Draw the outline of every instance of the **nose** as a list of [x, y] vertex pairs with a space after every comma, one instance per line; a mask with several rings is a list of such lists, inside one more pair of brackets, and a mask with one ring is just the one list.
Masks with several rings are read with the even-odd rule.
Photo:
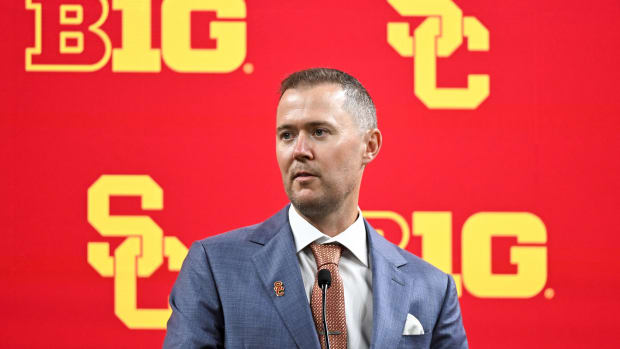
[[296, 139], [295, 146], [294, 145], [293, 155], [296, 160], [300, 161], [313, 159], [313, 156], [311, 140], [308, 137], [304, 132], [301, 132]]

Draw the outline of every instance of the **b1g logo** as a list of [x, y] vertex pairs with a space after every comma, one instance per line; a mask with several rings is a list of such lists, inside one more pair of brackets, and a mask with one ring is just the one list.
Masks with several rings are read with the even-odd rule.
[[[401, 238], [400, 242], [392, 241], [404, 249], [408, 246], [411, 236], [421, 237], [421, 250], [422, 258], [445, 272], [451, 274], [454, 278], [459, 297], [462, 293], [463, 287], [472, 295], [481, 298], [530, 298], [540, 294], [547, 282], [547, 229], [539, 217], [529, 212], [478, 212], [469, 217], [462, 226], [461, 237], [461, 274], [453, 273], [452, 213], [439, 211], [412, 211], [412, 221], [410, 225], [404, 217], [394, 211], [364, 211], [364, 217], [374, 224], [378, 220], [391, 221], [399, 227]], [[493, 239], [507, 237], [516, 238], [518, 244], [509, 248], [510, 263], [517, 268], [515, 273], [499, 273], [493, 271], [494, 261], [492, 257]], [[545, 297], [549, 298], [554, 291], [550, 287], [545, 292]], [[382, 235], [382, 229], [375, 229]]]
[[437, 72], [436, 63], [437, 57], [450, 57], [462, 43], [463, 36], [467, 37], [467, 47], [469, 51], [489, 51], [489, 32], [480, 21], [474, 17], [462, 15], [462, 10], [450, 0], [388, 0], [389, 4], [403, 17], [428, 17], [415, 30], [412, 38], [409, 23], [405, 22], [388, 22], [387, 27], [387, 41], [402, 57], [414, 57], [414, 93], [429, 109], [476, 109], [489, 95], [490, 78], [485, 74], [468, 74], [468, 86], [464, 88], [437, 88], [436, 78]]
[[[99, 70], [111, 60], [113, 72], [160, 72], [162, 59], [170, 69], [179, 72], [224, 73], [235, 71], [243, 62], [246, 55], [246, 5], [243, 0], [162, 0], [161, 5], [161, 49], [152, 47], [151, 37], [152, 23], [152, 0], [36, 0], [26, 0], [26, 9], [34, 12], [34, 46], [25, 49], [25, 71], [91, 72]], [[193, 12], [215, 12], [216, 19], [208, 22], [209, 37], [216, 41], [216, 48], [192, 48], [191, 16]], [[121, 38], [123, 45], [119, 48], [113, 48], [110, 37], [103, 27], [110, 13], [110, 2], [114, 11], [120, 11], [122, 18]]]

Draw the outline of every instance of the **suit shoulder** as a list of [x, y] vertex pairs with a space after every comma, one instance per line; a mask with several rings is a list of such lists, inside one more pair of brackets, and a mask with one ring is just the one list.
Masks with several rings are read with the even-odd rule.
[[400, 268], [398, 268], [418, 281], [423, 281], [434, 288], [437, 288], [437, 291], [443, 291], [447, 286], [448, 280], [450, 276], [446, 273], [425, 260], [408, 251], [398, 248], [400, 254], [404, 257], [408, 263]]
[[287, 224], [288, 220], [285, 207], [271, 217], [264, 221], [256, 224], [235, 229], [219, 234], [207, 237], [196, 242], [200, 243], [204, 248], [212, 248], [216, 246], [221, 247], [233, 245], [238, 247], [253, 242], [263, 243], [268, 240], [282, 228], [283, 224]]
[[253, 225], [242, 227], [225, 232], [214, 235], [201, 239], [197, 241], [204, 246], [225, 244], [232, 243], [238, 243], [247, 240], [249, 235], [256, 230], [260, 223]]
[[366, 222], [366, 226], [368, 235], [368, 239], [370, 246], [380, 254], [384, 256], [401, 271], [407, 274], [415, 274], [416, 278], [421, 275], [430, 276], [434, 278], [444, 279], [448, 275], [431, 264], [410, 252], [401, 248], [397, 245], [391, 242], [384, 237], [378, 234], [372, 226]]
[[403, 272], [409, 279], [413, 280], [417, 283], [422, 283], [438, 292], [442, 289], [445, 290], [449, 282], [449, 275], [428, 262], [410, 252], [399, 247], [376, 233], [373, 228], [369, 226], [370, 231], [369, 235], [375, 247], [379, 249], [384, 256], [393, 255], [387, 258], [395, 264], [399, 271]]
[[406, 259], [408, 263], [413, 265], [416, 268], [420, 270], [428, 273], [439, 274], [446, 274], [438, 268], [421, 258], [414, 254], [409, 251], [399, 248], [398, 249], [400, 254]]

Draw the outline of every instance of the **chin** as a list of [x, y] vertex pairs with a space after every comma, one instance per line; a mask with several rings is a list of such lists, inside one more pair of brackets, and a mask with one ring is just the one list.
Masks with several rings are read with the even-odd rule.
[[298, 208], [303, 207], [307, 207], [320, 206], [321, 200], [320, 200], [316, 198], [305, 196], [295, 196], [290, 198], [290, 201]]
[[307, 205], [311, 205], [315, 202], [319, 202], [323, 201], [324, 194], [323, 196], [315, 190], [307, 188], [296, 189], [292, 188], [292, 190], [288, 191], [287, 194], [291, 202], [297, 202], [301, 204]]
[[310, 197], [305, 195], [303, 196], [294, 196], [289, 198], [296, 209], [302, 214], [307, 217], [318, 217], [323, 216], [330, 212], [332, 208], [328, 199], [327, 201], [325, 197]]

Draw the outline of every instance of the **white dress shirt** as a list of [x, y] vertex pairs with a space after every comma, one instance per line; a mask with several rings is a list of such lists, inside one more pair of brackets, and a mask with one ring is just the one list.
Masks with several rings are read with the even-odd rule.
[[296, 246], [296, 250], [306, 294], [309, 302], [317, 271], [316, 261], [309, 245], [315, 241], [320, 244], [333, 243], [338, 243], [344, 246], [339, 264], [339, 273], [343, 282], [345, 305], [345, 312], [348, 336], [347, 338], [348, 348], [369, 348], [372, 334], [373, 303], [372, 296], [372, 275], [367, 245], [366, 231], [361, 212], [358, 207], [359, 214], [355, 222], [344, 231], [332, 238], [322, 233], [302, 217], [291, 204], [288, 215]]

